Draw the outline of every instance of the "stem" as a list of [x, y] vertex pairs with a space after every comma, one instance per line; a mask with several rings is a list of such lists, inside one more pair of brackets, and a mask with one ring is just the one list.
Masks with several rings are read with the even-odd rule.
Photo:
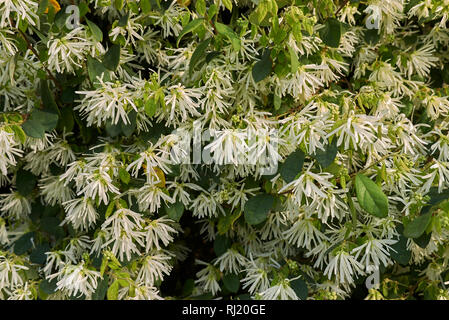
[[[17, 29], [18, 31], [25, 41], [26, 41], [28, 49], [32, 50], [31, 51], [38, 59], [40, 61], [39, 55], [38, 53], [32, 45], [28, 38], [24, 32], [18, 28]], [[43, 67], [47, 73], [48, 76], [54, 83], [58, 88], [61, 92], [62, 90], [62, 88], [56, 79], [48, 68], [43, 64]]]
[[336, 17], [340, 11], [344, 8], [349, 1], [350, 0], [345, 0], [343, 3], [336, 12], [335, 15]]

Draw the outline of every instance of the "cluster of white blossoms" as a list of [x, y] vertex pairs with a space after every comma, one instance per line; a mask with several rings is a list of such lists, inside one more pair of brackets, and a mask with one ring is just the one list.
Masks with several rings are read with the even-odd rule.
[[[193, 297], [251, 299], [350, 299], [356, 287], [366, 291], [366, 299], [449, 298], [449, 93], [449, 0], [320, 0], [191, 0], [67, 1], [1, 0], [0, 13], [0, 299], [156, 299]], [[65, 11], [66, 6], [78, 5], [75, 17]], [[274, 165], [274, 171], [267, 173], [267, 164]], [[366, 288], [369, 279], [379, 281]], [[65, 21], [79, 19], [75, 25]]]

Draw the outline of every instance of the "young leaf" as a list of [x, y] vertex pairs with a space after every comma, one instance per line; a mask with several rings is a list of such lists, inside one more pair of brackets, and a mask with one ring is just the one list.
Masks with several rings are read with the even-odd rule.
[[226, 25], [217, 22], [215, 25], [217, 32], [225, 36], [230, 40], [233, 47], [235, 51], [239, 51], [241, 46], [241, 42], [239, 37], [237, 35], [231, 28]]
[[358, 201], [361, 207], [366, 211], [372, 215], [381, 218], [385, 218], [388, 214], [388, 200], [386, 196], [382, 191], [381, 188], [370, 179], [362, 174], [358, 174], [355, 178], [355, 185], [357, 196]]
[[99, 27], [97, 25], [86, 18], [85, 17], [86, 23], [87, 21], [88, 26], [92, 33], [94, 37], [94, 39], [100, 42], [103, 40], [103, 33]]
[[195, 19], [193, 20], [185, 26], [179, 35], [177, 39], [176, 45], [179, 46], [179, 43], [183, 36], [186, 34], [195, 30], [203, 23], [204, 19], [205, 18], [198, 18], [200, 19]]
[[128, 171], [125, 169], [121, 167], [119, 170], [119, 175], [120, 179], [123, 183], [128, 184], [130, 181], [131, 177]]
[[157, 103], [154, 98], [149, 98], [145, 103], [144, 108], [145, 112], [150, 118], [154, 116], [156, 112], [157, 108]]
[[119, 285], [119, 281], [117, 280], [115, 280], [108, 289], [107, 292], [107, 299], [110, 300], [117, 300], [118, 296]]

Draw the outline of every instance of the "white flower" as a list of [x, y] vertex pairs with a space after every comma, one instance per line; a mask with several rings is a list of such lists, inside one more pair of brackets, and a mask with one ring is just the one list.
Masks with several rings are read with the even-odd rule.
[[108, 193], [111, 192], [118, 194], [120, 194], [119, 190], [112, 182], [110, 175], [104, 170], [101, 168], [97, 171], [89, 174], [85, 174], [86, 178], [85, 186], [82, 190], [77, 193], [79, 196], [83, 194], [93, 200], [97, 200], [101, 203], [108, 204]]
[[49, 205], [54, 206], [70, 200], [73, 198], [74, 192], [61, 181], [60, 180], [59, 176], [48, 176], [40, 179], [38, 185], [41, 191], [41, 193], [44, 197], [44, 201]]
[[164, 115], [167, 119], [167, 125], [170, 125], [172, 123], [178, 125], [186, 121], [190, 118], [200, 116], [199, 110], [202, 108], [202, 90], [199, 88], [185, 88], [182, 84], [178, 84], [172, 86], [167, 89], [168, 93], [165, 95], [166, 115]]
[[207, 217], [216, 217], [220, 213], [224, 214], [224, 211], [214, 194], [207, 192], [201, 192], [199, 196], [191, 202], [190, 208], [193, 212], [193, 216], [200, 218]]
[[156, 281], [163, 280], [164, 275], [169, 275], [172, 269], [172, 267], [169, 262], [172, 257], [168, 255], [161, 252], [155, 251], [157, 252], [152, 252], [141, 259], [142, 265], [138, 273], [137, 277], [137, 281], [145, 283], [146, 285], [153, 286]]
[[[0, 28], [17, 28], [20, 21], [23, 21], [31, 25], [35, 26], [37, 21], [39, 21], [39, 18], [36, 13], [38, 8], [38, 2], [34, 0], [4, 0], [0, 2]], [[15, 25], [12, 24], [13, 20], [10, 18], [15, 16], [16, 21]]]
[[429, 96], [428, 96], [423, 100], [423, 104], [426, 106], [427, 113], [433, 121], [439, 117], [443, 116], [447, 116], [449, 113], [449, 101], [447, 97], [440, 97], [433, 95]]
[[123, 84], [119, 82], [105, 82], [100, 79], [100, 87], [95, 90], [87, 91], [76, 91], [76, 93], [84, 96], [79, 105], [75, 106], [75, 110], [79, 110], [82, 115], [87, 118], [87, 122], [88, 126], [94, 125], [101, 126], [107, 121], [110, 120], [114, 124], [118, 124], [120, 120], [125, 124], [129, 124], [128, 112], [134, 109], [137, 113], [137, 108], [134, 103], [134, 99], [136, 96], [134, 92], [135, 88], [132, 84]]
[[50, 280], [55, 278], [59, 279], [56, 284], [58, 290], [66, 290], [69, 295], [77, 296], [79, 293], [79, 297], [84, 294], [86, 297], [90, 297], [93, 292], [94, 292], [98, 285], [98, 278], [100, 278], [100, 272], [94, 271], [86, 267], [84, 261], [80, 264], [76, 265], [70, 263], [65, 265], [57, 272], [47, 277]]
[[356, 258], [349, 253], [341, 250], [334, 256], [332, 256], [325, 270], [324, 271], [324, 275], [330, 279], [334, 275], [339, 283], [346, 283], [351, 284], [354, 282], [353, 277], [358, 275], [363, 274], [363, 265], [355, 259]]
[[358, 259], [359, 256], [363, 251], [364, 253], [360, 262], [366, 267], [373, 265], [379, 267], [383, 264], [383, 266], [388, 266], [391, 261], [389, 257], [389, 250], [394, 250], [390, 247], [397, 242], [397, 240], [381, 239], [369, 239], [363, 244], [355, 248], [351, 251], [351, 255], [355, 253], [355, 259]]
[[[405, 53], [405, 58], [403, 55], [399, 55], [396, 64], [407, 76], [409, 79], [416, 72], [419, 76], [423, 77], [427, 76], [431, 68], [436, 66], [435, 62], [440, 60], [432, 55], [435, 50], [431, 44], [428, 44], [409, 54]], [[406, 59], [405, 67], [402, 59]]]
[[174, 229], [174, 228], [168, 225], [171, 220], [164, 217], [159, 218], [154, 220], [149, 221], [147, 225], [144, 229], [146, 234], [146, 251], [149, 252], [154, 246], [157, 250], [161, 250], [160, 241], [165, 246], [172, 242], [174, 238], [171, 234], [175, 234], [179, 232]]
[[264, 300], [299, 300], [299, 299], [294, 290], [291, 288], [289, 279], [285, 279], [281, 281], [276, 285], [271, 287], [260, 293], [261, 298]]
[[205, 267], [196, 273], [197, 280], [195, 280], [195, 284], [197, 284], [201, 287], [204, 292], [210, 292], [214, 295], [221, 290], [218, 280], [220, 279], [220, 274], [218, 270], [211, 264], [198, 260], [197, 259], [195, 264], [204, 265]]
[[314, 225], [313, 219], [308, 219], [303, 217], [299, 217], [290, 228], [283, 233], [283, 237], [290, 243], [295, 245], [298, 247], [304, 247], [309, 250], [313, 247], [317, 246], [321, 241], [327, 240], [325, 235]]
[[244, 289], [248, 288], [248, 292], [251, 294], [258, 292], [264, 291], [269, 288], [270, 284], [268, 277], [268, 273], [266, 269], [261, 265], [256, 264], [256, 261], [251, 259], [248, 266], [243, 271], [247, 274], [241, 281], [243, 284], [242, 288]]
[[245, 265], [247, 261], [246, 257], [239, 253], [237, 250], [230, 248], [224, 253], [216, 260], [215, 265], [219, 265], [219, 268], [221, 272], [225, 271], [237, 274], [240, 272], [241, 267]]
[[14, 260], [5, 256], [3, 252], [0, 255], [0, 288], [10, 288], [14, 287], [18, 285], [22, 285], [24, 282], [20, 274], [24, 270], [30, 269], [24, 265], [16, 264]]
[[75, 74], [75, 69], [81, 68], [87, 54], [89, 47], [93, 45], [87, 38], [86, 32], [83, 27], [79, 27], [72, 30], [67, 34], [61, 38], [57, 38], [57, 35], [51, 35], [47, 43], [49, 60], [48, 58], [48, 65], [51, 70], [55, 70], [59, 73], [68, 72]]
[[140, 214], [125, 208], [120, 208], [108, 217], [101, 226], [101, 229], [109, 233], [108, 241], [105, 242], [102, 247], [107, 247], [112, 243], [113, 245], [111, 250], [114, 255], [118, 255], [121, 261], [125, 256], [130, 261], [132, 253], [140, 254], [137, 244], [143, 247], [145, 246], [144, 241], [144, 233], [141, 231], [143, 222], [144, 222]]
[[86, 197], [70, 200], [63, 203], [64, 209], [66, 212], [66, 216], [63, 223], [71, 223], [75, 229], [88, 230], [93, 224], [94, 226], [97, 219], [98, 219], [99, 215], [94, 206], [91, 199]]
[[9, 194], [0, 194], [1, 199], [0, 202], [0, 212], [6, 213], [10, 217], [15, 218], [13, 219], [19, 220], [24, 217], [31, 213], [31, 205], [29, 200], [18, 192], [15, 191]]
[[23, 151], [17, 148], [17, 143], [14, 138], [14, 132], [7, 132], [4, 128], [0, 128], [0, 174], [6, 176], [8, 173], [8, 168], [16, 165], [16, 161], [15, 157], [21, 157], [23, 152]]

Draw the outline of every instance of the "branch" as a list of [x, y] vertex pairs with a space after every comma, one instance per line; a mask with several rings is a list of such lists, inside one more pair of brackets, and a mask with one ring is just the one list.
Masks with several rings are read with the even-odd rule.
[[[28, 49], [30, 49], [32, 52], [39, 60], [40, 61], [39, 55], [38, 53], [32, 45], [28, 38], [24, 32], [18, 28], [17, 29], [25, 41], [26, 41]], [[56, 79], [48, 68], [43, 64], [43, 66], [48, 76], [54, 83], [58, 88], [61, 92], [62, 90], [62, 88]]]
[[345, 0], [344, 2], [335, 13], [335, 16], [337, 16], [340, 11], [344, 8], [349, 1], [350, 0]]

